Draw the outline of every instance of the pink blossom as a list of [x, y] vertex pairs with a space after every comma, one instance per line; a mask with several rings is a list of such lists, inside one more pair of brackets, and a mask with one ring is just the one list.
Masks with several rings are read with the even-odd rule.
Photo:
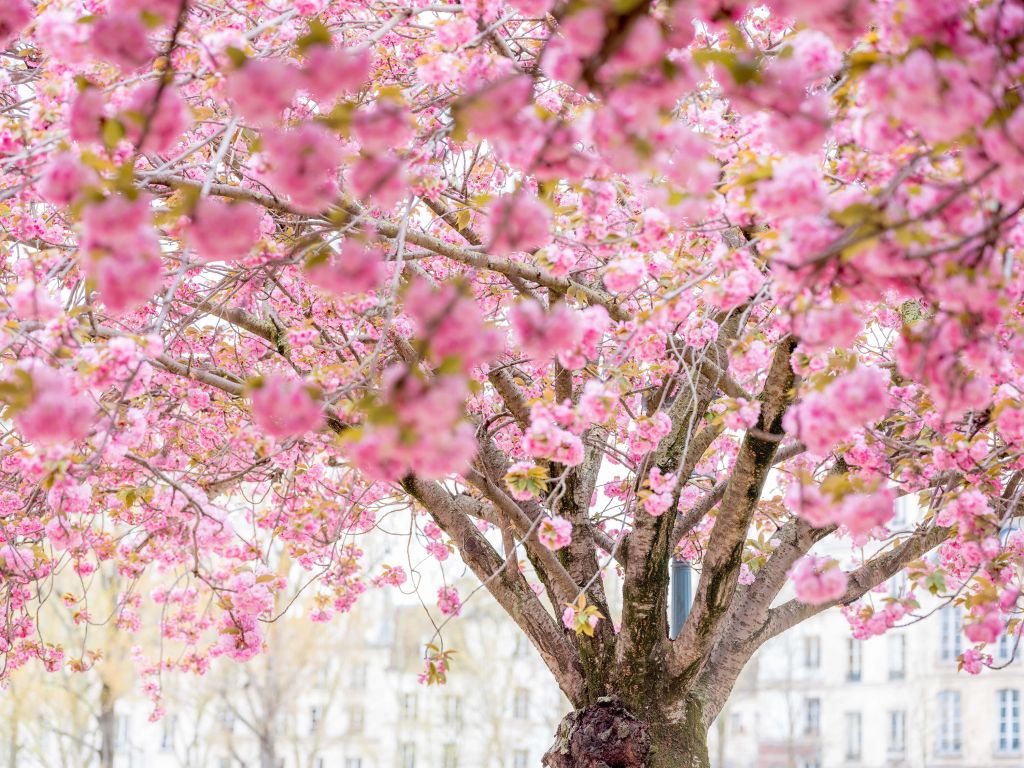
[[59, 302], [52, 297], [45, 286], [31, 281], [24, 281], [19, 284], [10, 298], [11, 308], [16, 315], [22, 318], [32, 318], [47, 321], [57, 317], [60, 313], [62, 308]]
[[[126, 106], [125, 119], [126, 137], [136, 145], [142, 141], [141, 151], [160, 153], [167, 152], [181, 140], [183, 134], [190, 126], [192, 121], [189, 108], [173, 85], [168, 85], [161, 90], [155, 82], [137, 87], [130, 95]], [[153, 103], [159, 93], [159, 103]]]
[[549, 211], [539, 200], [524, 191], [513, 195], [503, 195], [493, 200], [488, 206], [485, 224], [485, 238], [489, 245], [489, 251], [497, 255], [508, 255], [515, 252], [532, 251], [547, 245], [551, 240], [550, 228], [551, 218]]
[[822, 605], [838, 600], [846, 591], [848, 579], [846, 574], [835, 560], [826, 557], [809, 555], [798, 560], [787, 574], [792, 581], [796, 592], [796, 598], [801, 602], [813, 605]]
[[36, 577], [35, 560], [35, 555], [32, 550], [26, 547], [18, 547], [7, 544], [3, 544], [0, 548], [0, 570], [6, 578], [13, 577], [20, 581], [28, 581]]
[[566, 347], [573, 345], [580, 334], [579, 318], [577, 314], [563, 303], [557, 303], [547, 313], [539, 303], [528, 300], [517, 303], [510, 311], [509, 317], [515, 339], [525, 354], [534, 358], [539, 362], [544, 362]]
[[380, 587], [387, 585], [398, 587], [407, 582], [407, 575], [405, 569], [400, 566], [396, 566], [384, 565], [381, 573], [373, 579], [374, 585]]
[[251, 391], [252, 411], [253, 422], [262, 431], [272, 437], [279, 438], [298, 437], [317, 429], [324, 423], [325, 415], [322, 406], [311, 393], [309, 385], [302, 381], [283, 374], [271, 374], [263, 379], [261, 383]]
[[0, 49], [5, 49], [17, 37], [20, 32], [32, 20], [32, 7], [28, 0], [6, 0], [0, 10]]
[[438, 607], [442, 615], [456, 617], [461, 613], [462, 606], [459, 594], [456, 588], [452, 587], [443, 587], [438, 590]]
[[541, 544], [550, 550], [556, 551], [569, 545], [572, 540], [572, 523], [568, 520], [559, 516], [551, 516], [543, 519], [536, 531]]
[[80, 392], [70, 374], [42, 365], [35, 365], [27, 370], [32, 382], [32, 396], [30, 404], [15, 414], [14, 423], [26, 440], [44, 445], [66, 444], [75, 442], [85, 437], [89, 432], [95, 412], [95, 405], [85, 393]]
[[334, 202], [338, 195], [337, 178], [342, 156], [338, 139], [325, 127], [317, 123], [307, 122], [289, 130], [280, 132], [265, 132], [263, 138], [271, 168], [268, 175], [271, 184], [277, 187], [289, 197], [293, 206], [305, 213], [318, 213]]
[[963, 670], [973, 675], [981, 674], [986, 658], [981, 652], [973, 648], [969, 648], [964, 651], [961, 656], [961, 662]]
[[562, 614], [562, 621], [563, 625], [566, 629], [575, 630], [576, 612], [572, 605], [568, 605], [564, 610]]
[[198, 202], [187, 231], [189, 243], [204, 261], [237, 261], [247, 256], [260, 238], [262, 213], [258, 207], [247, 202], [231, 203], [215, 198], [204, 198]]
[[382, 209], [391, 209], [407, 195], [407, 181], [404, 162], [396, 157], [385, 155], [360, 157], [351, 168], [348, 179], [353, 192], [360, 199], [371, 200]]
[[102, 91], [92, 86], [88, 86], [78, 91], [70, 105], [68, 116], [69, 132], [72, 139], [81, 142], [94, 142], [100, 139], [101, 126], [105, 111], [105, 104]]
[[783, 419], [783, 426], [787, 433], [798, 436], [813, 454], [825, 455], [839, 442], [848, 438], [855, 429], [878, 420], [888, 412], [888, 374], [878, 368], [859, 366], [852, 371], [838, 378], [820, 392], [810, 392], [799, 403], [788, 410]]
[[671, 493], [651, 493], [644, 498], [642, 502], [642, 506], [647, 513], [654, 517], [659, 517], [671, 507], [672, 499]]
[[819, 213], [825, 205], [825, 189], [820, 168], [815, 159], [802, 157], [788, 157], [774, 164], [772, 179], [759, 183], [757, 193], [757, 203], [770, 216], [779, 220], [812, 215]]
[[972, 610], [963, 626], [964, 635], [973, 643], [995, 643], [1004, 630], [1004, 625], [1000, 618], [998, 610], [995, 606], [983, 606]]
[[313, 283], [324, 290], [340, 298], [351, 294], [364, 293], [378, 289], [383, 283], [386, 276], [384, 254], [379, 247], [367, 245], [354, 238], [345, 239], [338, 254], [332, 254], [324, 261], [317, 262], [308, 268], [307, 274]]
[[415, 136], [415, 130], [408, 110], [403, 104], [390, 100], [382, 99], [375, 101], [371, 107], [357, 111], [353, 117], [352, 124], [353, 133], [365, 153], [389, 153], [401, 148]]
[[144, 12], [155, 16], [165, 23], [170, 23], [176, 18], [182, 6], [182, 0], [112, 0], [111, 9], [120, 12], [133, 12], [137, 13]]
[[301, 83], [299, 71], [294, 67], [277, 59], [264, 58], [247, 60], [241, 68], [228, 75], [225, 91], [236, 112], [255, 126], [272, 126], [280, 120], [285, 109], [290, 106]]
[[664, 411], [659, 411], [651, 417], [641, 417], [635, 421], [635, 430], [630, 434], [629, 439], [630, 457], [638, 461], [645, 454], [655, 449], [660, 441], [671, 431], [672, 425], [671, 418]]
[[302, 70], [302, 86], [315, 99], [322, 102], [330, 102], [340, 95], [347, 93], [353, 93], [361, 89], [370, 77], [371, 59], [369, 50], [365, 48], [346, 48], [336, 49], [325, 46], [314, 46], [305, 53], [306, 63]]
[[959, 523], [972, 528], [977, 525], [979, 519], [988, 516], [991, 511], [986, 497], [976, 489], [966, 489], [945, 504], [938, 512], [936, 516], [936, 524], [943, 526], [951, 526]]
[[646, 266], [643, 258], [639, 256], [621, 257], [611, 262], [604, 271], [603, 280], [605, 287], [609, 290], [616, 293], [629, 293], [639, 287], [646, 275]]
[[617, 402], [618, 394], [615, 389], [607, 386], [596, 380], [588, 380], [579, 399], [578, 409], [580, 418], [588, 424], [601, 423], [605, 422], [613, 415]]
[[863, 323], [849, 306], [842, 305], [829, 307], [814, 307], [794, 318], [794, 330], [800, 339], [802, 349], [810, 353], [825, 351], [834, 348], [847, 348], [863, 328]]
[[143, 195], [132, 201], [120, 196], [115, 196], [88, 206], [83, 214], [80, 256], [86, 271], [95, 282], [101, 298], [109, 309], [116, 312], [132, 310], [149, 300], [159, 288], [162, 278], [162, 265], [159, 255], [159, 242], [151, 224], [150, 200]]
[[507, 4], [519, 11], [525, 16], [531, 18], [543, 18], [546, 13], [550, 10], [553, 4], [553, 0], [507, 0]]
[[92, 51], [97, 58], [114, 64], [126, 72], [140, 70], [151, 62], [155, 54], [147, 36], [147, 29], [138, 14], [123, 11], [110, 13], [100, 17], [93, 22], [89, 43]]
[[67, 206], [81, 194], [86, 186], [97, 180], [95, 173], [70, 152], [63, 152], [54, 155], [44, 168], [39, 183], [39, 191], [44, 200], [55, 205]]
[[871, 493], [853, 493], [846, 495], [834, 512], [833, 521], [844, 526], [856, 537], [869, 533], [872, 529], [886, 524], [895, 515], [895, 489], [885, 488]]
[[727, 409], [724, 413], [723, 422], [728, 429], [735, 430], [744, 430], [753, 427], [757, 422], [760, 414], [761, 406], [760, 401], [749, 401], [743, 398], [736, 398], [734, 406]]

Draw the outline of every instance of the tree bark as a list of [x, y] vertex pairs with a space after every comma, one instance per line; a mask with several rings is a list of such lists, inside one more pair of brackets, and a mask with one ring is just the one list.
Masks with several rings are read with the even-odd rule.
[[569, 713], [559, 725], [555, 742], [543, 758], [544, 768], [710, 768], [706, 732], [699, 717], [687, 717], [684, 722], [672, 722], [665, 716], [653, 713], [637, 716], [617, 697], [602, 697], [592, 704]]
[[103, 682], [100, 694], [100, 710], [98, 721], [101, 742], [100, 747], [100, 768], [112, 768], [114, 764], [116, 729], [116, 723], [113, 691], [108, 683]]

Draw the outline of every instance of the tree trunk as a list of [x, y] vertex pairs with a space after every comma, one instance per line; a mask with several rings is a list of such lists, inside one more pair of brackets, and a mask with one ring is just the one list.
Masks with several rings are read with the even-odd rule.
[[116, 723], [113, 692], [108, 682], [103, 682], [100, 693], [100, 712], [98, 718], [98, 723], [100, 734], [100, 768], [112, 768], [114, 764], [116, 729]]
[[637, 717], [616, 697], [601, 697], [596, 703], [569, 713], [559, 725], [555, 743], [544, 756], [543, 765], [547, 768], [710, 768], [706, 733], [698, 718], [692, 718], [690, 723], [672, 723], [657, 715]]

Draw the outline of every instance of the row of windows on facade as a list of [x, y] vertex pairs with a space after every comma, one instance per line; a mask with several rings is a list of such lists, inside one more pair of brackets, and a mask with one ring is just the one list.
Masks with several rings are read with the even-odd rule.
[[[449, 726], [463, 723], [462, 706], [462, 698], [455, 695], [446, 695], [443, 700], [442, 713], [442, 721]], [[530, 691], [525, 688], [516, 688], [513, 694], [512, 717], [517, 720], [527, 720], [530, 716]], [[402, 693], [399, 699], [399, 715], [402, 720], [411, 720], [417, 718], [418, 708], [418, 698], [416, 693]], [[363, 732], [365, 725], [365, 708], [361, 705], [350, 705], [348, 709], [347, 733]], [[166, 751], [173, 749], [177, 724], [177, 715], [170, 715], [164, 718], [161, 740], [161, 750]], [[323, 719], [325, 708], [319, 704], [309, 707], [309, 733], [313, 734], [317, 732]], [[221, 729], [231, 733], [234, 729], [235, 715], [230, 709], [225, 707], [221, 712], [219, 718]], [[127, 731], [127, 718], [120, 718], [124, 730]]]
[[[1021, 691], [1016, 689], [1003, 689], [996, 692], [996, 716], [995, 750], [999, 755], [1018, 755], [1021, 751]], [[961, 692], [948, 690], [939, 692], [937, 705], [938, 723], [935, 746], [936, 753], [941, 756], [959, 756], [962, 746]], [[906, 753], [907, 714], [905, 710], [890, 710], [887, 714], [887, 751], [892, 757], [902, 756]], [[845, 712], [846, 758], [852, 762], [862, 758], [862, 714], [858, 712]], [[807, 698], [804, 703], [804, 736], [816, 736], [820, 734], [822, 703], [820, 698]]]
[[[417, 756], [416, 745], [411, 743], [403, 743], [399, 745], [397, 759], [397, 768], [417, 768]], [[442, 760], [440, 768], [460, 768], [458, 744], [449, 743], [442, 746]], [[527, 750], [517, 749], [512, 752], [512, 768], [530, 768], [530, 755]], [[347, 757], [343, 764], [344, 768], [363, 768], [362, 757]], [[328, 768], [329, 764], [325, 758], [317, 758], [314, 762], [315, 768]], [[224, 763], [221, 768], [230, 768]]]
[[[962, 609], [958, 606], [944, 608], [940, 612], [939, 630], [941, 634], [940, 641], [939, 660], [944, 663], [954, 663], [963, 652]], [[903, 679], [906, 673], [906, 636], [897, 632], [888, 636], [888, 679]], [[848, 637], [847, 644], [847, 680], [854, 682], [861, 680], [863, 669], [863, 642]], [[821, 639], [817, 636], [804, 636], [803, 665], [809, 669], [819, 669], [821, 665]], [[1005, 632], [997, 642], [993, 654], [997, 662], [1007, 663], [1013, 660], [1016, 650], [1017, 638]]]

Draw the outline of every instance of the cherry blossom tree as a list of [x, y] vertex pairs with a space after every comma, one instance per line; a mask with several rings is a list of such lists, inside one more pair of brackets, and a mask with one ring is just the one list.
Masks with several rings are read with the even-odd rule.
[[[1018, 629], [1024, 536], [1007, 531], [1023, 492], [1022, 206], [1024, 202], [1024, 7], [1013, 0], [657, 0], [464, 0], [5, 0], [0, 6], [0, 182], [3, 442], [0, 457], [0, 644], [6, 672], [28, 663], [88, 669], [88, 648], [56, 645], [36, 617], [39, 602], [61, 600], [75, 625], [112, 622], [129, 633], [158, 605], [163, 653], [140, 647], [135, 655], [159, 717], [162, 675], [204, 671], [214, 656], [246, 661], [262, 651], [280, 593], [302, 589], [317, 623], [349, 609], [365, 589], [410, 587], [404, 567], [364, 565], [361, 546], [388, 515], [407, 515], [411, 543], [444, 566], [455, 551], [536, 648], [573, 707], [545, 760], [548, 767], [709, 765], [705, 736], [745, 663], [763, 642], [830, 607], [842, 605], [856, 637], [876, 635], [924, 616], [923, 595], [964, 606], [968, 671], [992, 664], [986, 645]], [[688, 560], [700, 573], [692, 610], [678, 638], [667, 637], [666, 594], [670, 557]], [[115, 568], [122, 583], [112, 617], [88, 611], [88, 590], [100, 568]], [[425, 683], [456, 673], [442, 633], [425, 651]], [[435, 598], [439, 626], [473, 597], [445, 585]], [[919, 500], [924, 518], [902, 528], [892, 522], [902, 496]], [[898, 598], [872, 597], [874, 588], [904, 570], [911, 586]], [[56, 575], [74, 575], [74, 591], [52, 595]], [[828, 538], [849, 553], [839, 560], [814, 547]]]

